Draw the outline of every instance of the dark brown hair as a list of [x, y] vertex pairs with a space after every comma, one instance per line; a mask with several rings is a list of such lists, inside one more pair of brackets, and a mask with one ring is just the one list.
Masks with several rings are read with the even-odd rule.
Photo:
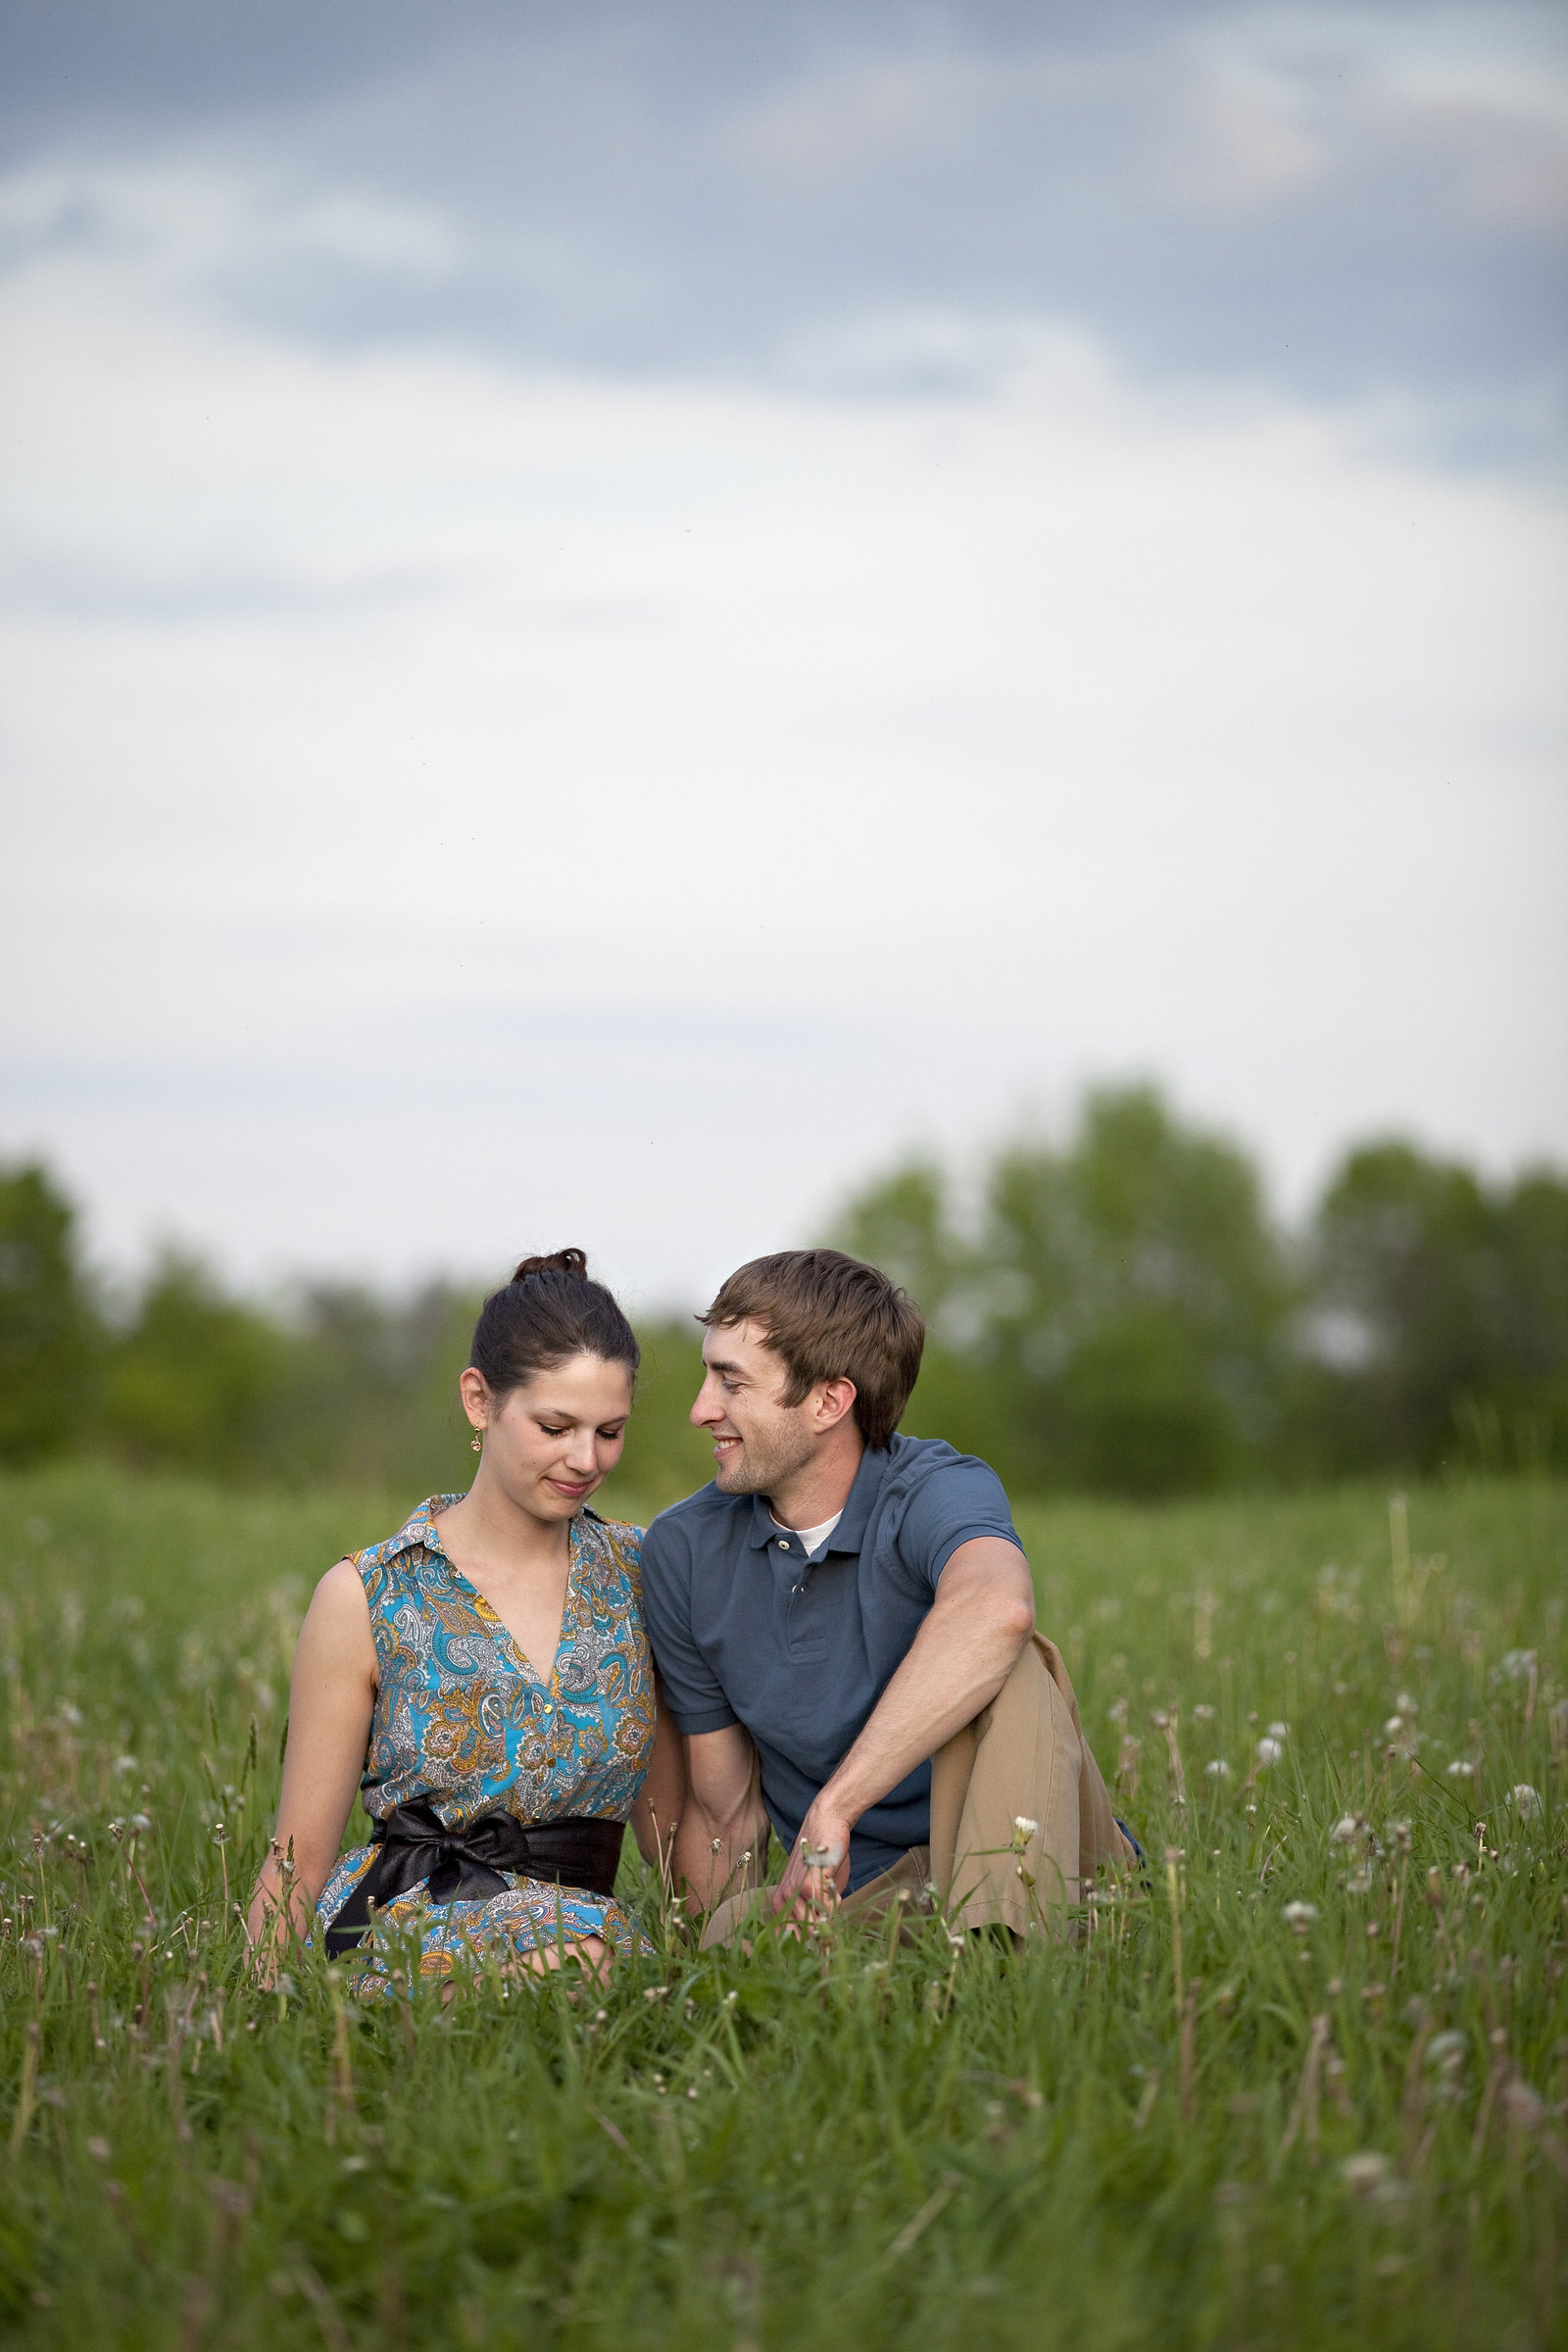
[[470, 1360], [497, 1397], [527, 1384], [536, 1375], [584, 1352], [637, 1371], [641, 1350], [630, 1325], [609, 1289], [588, 1277], [585, 1252], [573, 1248], [521, 1260], [510, 1282], [485, 1298], [473, 1333]]
[[869, 1448], [888, 1446], [918, 1375], [925, 1335], [924, 1319], [909, 1296], [874, 1267], [831, 1249], [784, 1251], [751, 1261], [727, 1278], [701, 1323], [727, 1328], [752, 1320], [765, 1331], [767, 1345], [782, 1357], [789, 1375], [783, 1402], [798, 1405], [817, 1382], [842, 1377], [856, 1384], [854, 1417]]

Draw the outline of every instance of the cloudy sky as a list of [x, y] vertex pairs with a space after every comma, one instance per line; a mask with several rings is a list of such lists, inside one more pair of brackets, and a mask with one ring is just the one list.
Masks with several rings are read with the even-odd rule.
[[1261, 1151], [1283, 1203], [1298, 1205], [1348, 1137], [1395, 1126], [1501, 1169], [1568, 1150], [1568, 38], [1553, 5], [1190, 6], [1176, 0], [789, 1], [462, 0], [9, 0], [0, 23], [0, 718], [7, 884], [0, 1011], [0, 1152], [43, 1151], [82, 1200], [100, 1256], [122, 1265], [173, 1231], [249, 1282], [300, 1268], [493, 1271], [514, 1250], [579, 1239], [643, 1305], [699, 1292], [741, 1256], [806, 1236], [844, 1188], [912, 1143], [971, 1155], [1020, 1119], [1059, 1123], [1086, 1079], [1148, 1074]]

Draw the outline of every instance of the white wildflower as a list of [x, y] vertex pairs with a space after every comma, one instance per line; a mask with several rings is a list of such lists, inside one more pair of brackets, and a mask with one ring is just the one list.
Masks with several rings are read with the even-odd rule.
[[1027, 1841], [1039, 1834], [1039, 1822], [1024, 1816], [1017, 1816], [1014, 1821], [1014, 1830]]
[[1363, 1833], [1365, 1825], [1362, 1817], [1346, 1813], [1334, 1826], [1330, 1834], [1330, 1842], [1336, 1844], [1347, 1844], [1356, 1841]]
[[1217, 1758], [1208, 1762], [1203, 1769], [1207, 1775], [1218, 1780], [1228, 1780], [1230, 1776], [1230, 1767], [1227, 1761], [1222, 1758]]
[[1394, 1739], [1403, 1728], [1403, 1719], [1398, 1713], [1389, 1716], [1383, 1727], [1385, 1738]]
[[1319, 1915], [1317, 1906], [1304, 1900], [1297, 1899], [1284, 1905], [1283, 1916], [1297, 1935], [1303, 1935]]
[[1283, 1721], [1274, 1721], [1267, 1726], [1268, 1736], [1282, 1742], [1290, 1737], [1290, 1727], [1288, 1723]]
[[1384, 2187], [1391, 2171], [1388, 2157], [1368, 2151], [1355, 2154], [1344, 2160], [1341, 2169], [1343, 2179], [1354, 2195], [1365, 2198], [1373, 2196]]
[[1500, 1662], [1500, 1672], [1510, 1680], [1526, 1681], [1537, 1663], [1537, 1652], [1532, 1649], [1513, 1649], [1504, 1654]]
[[1446, 1777], [1454, 1779], [1473, 1779], [1476, 1768], [1472, 1762], [1462, 1759], [1454, 1759], [1446, 1768]]
[[1542, 1798], [1540, 1793], [1532, 1785], [1521, 1783], [1514, 1785], [1511, 1793], [1513, 1804], [1522, 1818], [1531, 1818], [1542, 1810]]
[[1283, 1742], [1271, 1733], [1257, 1740], [1255, 1751], [1257, 1765], [1267, 1768], [1280, 1761], [1284, 1753]]

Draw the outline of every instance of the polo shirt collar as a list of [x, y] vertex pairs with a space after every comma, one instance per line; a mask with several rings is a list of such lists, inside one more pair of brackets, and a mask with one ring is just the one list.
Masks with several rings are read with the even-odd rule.
[[[826, 1552], [858, 1552], [890, 1462], [888, 1449], [864, 1450], [839, 1520], [826, 1544]], [[751, 1548], [760, 1549], [777, 1542], [781, 1531], [773, 1517], [767, 1496], [752, 1495], [753, 1519], [746, 1543]]]

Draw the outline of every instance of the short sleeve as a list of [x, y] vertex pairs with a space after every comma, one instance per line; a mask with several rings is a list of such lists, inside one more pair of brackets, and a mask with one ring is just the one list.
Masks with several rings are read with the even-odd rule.
[[1006, 1494], [995, 1470], [977, 1457], [956, 1456], [935, 1466], [911, 1494], [900, 1527], [898, 1548], [906, 1566], [932, 1594], [944, 1568], [958, 1546], [977, 1538], [998, 1538], [1023, 1548], [1012, 1523]]
[[642, 1600], [650, 1644], [668, 1709], [678, 1731], [689, 1737], [725, 1729], [739, 1721], [696, 1641], [692, 1629], [690, 1544], [682, 1531], [660, 1518], [649, 1527], [642, 1548]]

